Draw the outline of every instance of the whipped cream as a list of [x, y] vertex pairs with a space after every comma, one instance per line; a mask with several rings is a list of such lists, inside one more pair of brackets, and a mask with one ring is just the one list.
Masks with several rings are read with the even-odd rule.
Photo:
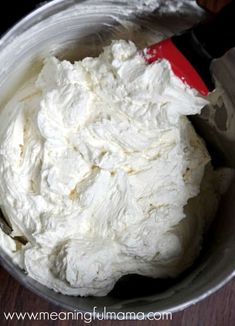
[[[0, 204], [13, 231], [10, 238], [0, 230], [0, 245], [31, 277], [56, 291], [69, 295], [106, 295], [121, 276], [133, 273], [154, 277], [174, 277], [190, 265], [200, 250], [201, 239], [204, 228], [216, 209], [218, 195], [215, 188], [214, 173], [209, 163], [210, 158], [203, 142], [196, 133], [186, 116], [198, 113], [207, 102], [173, 74], [167, 61], [163, 60], [147, 65], [132, 42], [114, 41], [96, 58], [86, 58], [73, 64], [67, 61], [60, 61], [54, 57], [47, 58], [38, 77], [27, 82], [1, 112], [0, 145]], [[16, 245], [13, 237], [23, 237], [28, 241], [26, 245]], [[200, 194], [210, 199], [208, 205], [204, 208]]]

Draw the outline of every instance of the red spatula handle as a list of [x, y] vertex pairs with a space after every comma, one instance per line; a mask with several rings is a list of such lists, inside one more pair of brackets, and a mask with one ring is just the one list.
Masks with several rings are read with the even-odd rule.
[[151, 46], [144, 50], [144, 55], [145, 59], [149, 64], [159, 59], [165, 59], [169, 61], [171, 68], [175, 75], [189, 85], [190, 87], [195, 89], [203, 95], [206, 96], [209, 92], [208, 88], [203, 80], [198, 73], [184, 55], [179, 50], [174, 44], [171, 39], [167, 39], [157, 44]]
[[235, 46], [235, 0], [234, 0], [222, 9], [218, 14], [213, 16], [208, 20], [195, 26], [192, 28], [172, 37], [172, 38], [153, 45], [144, 50], [144, 57], [147, 62], [151, 63], [159, 59], [164, 59], [168, 60], [174, 73], [191, 87], [195, 89], [203, 95], [207, 95], [209, 91], [214, 90], [214, 85], [210, 71], [210, 65], [212, 60], [222, 56], [228, 50]]

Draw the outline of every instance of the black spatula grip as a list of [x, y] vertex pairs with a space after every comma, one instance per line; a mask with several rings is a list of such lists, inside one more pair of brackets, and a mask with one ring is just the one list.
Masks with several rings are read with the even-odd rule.
[[208, 87], [210, 91], [214, 89], [214, 85], [210, 73], [210, 65], [212, 60], [222, 56], [230, 49], [235, 46], [235, 1], [233, 1], [223, 8], [219, 13], [208, 20], [197, 25], [181, 34], [172, 37], [173, 42], [195, 68]]

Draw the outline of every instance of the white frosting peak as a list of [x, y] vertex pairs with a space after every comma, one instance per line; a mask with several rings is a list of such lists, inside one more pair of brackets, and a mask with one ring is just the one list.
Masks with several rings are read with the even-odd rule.
[[[191, 218], [185, 216], [184, 208], [189, 199], [197, 196], [209, 157], [203, 142], [197, 135], [185, 115], [198, 113], [207, 102], [175, 76], [172, 72], [167, 61], [159, 61], [147, 66], [132, 42], [115, 41], [96, 58], [87, 58], [74, 64], [54, 58], [47, 59], [37, 81], [32, 80], [9, 102], [2, 114], [5, 126], [0, 134], [0, 202], [14, 230], [12, 235], [23, 235], [30, 242], [19, 249], [27, 273], [38, 281], [59, 292], [72, 295], [106, 295], [122, 275], [134, 273], [156, 277], [175, 276], [192, 262], [199, 249], [202, 230], [196, 235], [190, 225]], [[202, 214], [198, 223], [202, 225], [205, 218]], [[190, 240], [189, 234], [195, 238]]]

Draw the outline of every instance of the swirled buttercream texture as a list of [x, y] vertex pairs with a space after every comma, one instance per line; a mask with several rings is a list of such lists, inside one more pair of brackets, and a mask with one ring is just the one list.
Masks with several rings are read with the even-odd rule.
[[[114, 41], [96, 58], [86, 58], [73, 64], [53, 57], [46, 59], [40, 75], [25, 84], [6, 106], [1, 114], [0, 149], [0, 204], [13, 231], [10, 237], [0, 232], [0, 244], [31, 277], [50, 288], [67, 295], [106, 295], [123, 275], [135, 273], [156, 278], [176, 276], [191, 264], [199, 252], [202, 234], [208, 217], [212, 215], [217, 201], [212, 168], [207, 174], [210, 159], [204, 143], [197, 134], [186, 116], [199, 113], [207, 101], [186, 85], [172, 73], [169, 62], [162, 60], [147, 66], [133, 42]], [[203, 209], [202, 198], [199, 193], [209, 196], [208, 204]], [[28, 244], [15, 243], [14, 237], [24, 237]]]

